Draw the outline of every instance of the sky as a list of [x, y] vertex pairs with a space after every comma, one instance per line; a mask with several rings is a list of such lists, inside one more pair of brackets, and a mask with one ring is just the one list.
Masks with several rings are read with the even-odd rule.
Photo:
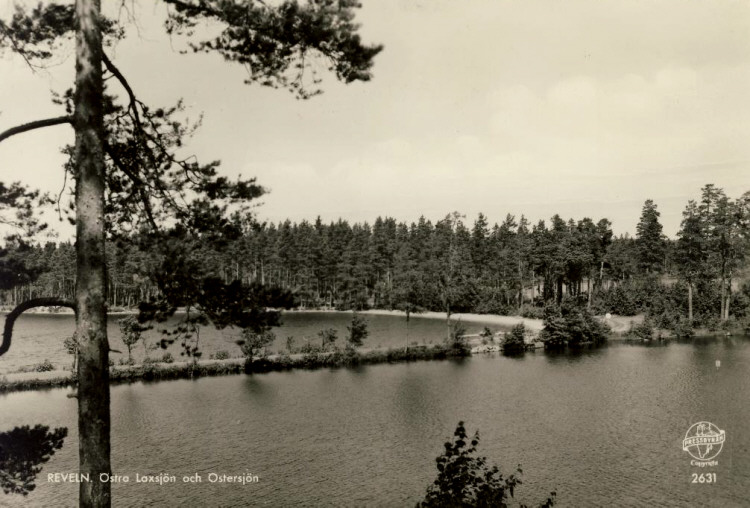
[[[255, 176], [269, 191], [256, 211], [260, 220], [346, 220], [372, 222], [381, 215], [412, 223], [422, 215], [435, 222], [454, 210], [463, 213], [470, 225], [480, 211], [492, 222], [501, 222], [508, 213], [538, 221], [559, 213], [563, 218], [610, 218], [615, 234], [633, 234], [645, 199], [656, 201], [667, 236], [675, 237], [687, 200], [699, 198], [701, 186], [712, 182], [736, 198], [750, 188], [750, 1], [691, 2], [666, 0], [522, 0], [364, 0], [357, 16], [364, 42], [386, 46], [376, 58], [371, 82], [344, 85], [327, 75], [323, 95], [301, 102], [285, 91], [244, 85], [245, 70], [211, 55], [181, 55], [184, 41], [167, 39], [161, 24], [164, 5], [146, 0], [127, 2], [135, 23], [129, 23], [129, 35], [108, 53], [146, 104], [164, 107], [183, 97], [193, 119], [203, 114], [203, 124], [186, 149], [204, 161], [221, 159], [223, 175]], [[62, 113], [50, 100], [50, 90], [63, 91], [72, 84], [74, 58], [69, 50], [56, 57], [47, 70], [34, 73], [8, 52], [0, 56], [0, 129]], [[73, 139], [71, 127], [59, 126], [17, 136], [0, 143], [0, 179], [18, 180], [57, 194], [63, 185], [59, 148]], [[0, 16], [7, 20], [11, 1], [0, 7]], [[70, 228], [60, 226], [61, 238], [71, 234]]]

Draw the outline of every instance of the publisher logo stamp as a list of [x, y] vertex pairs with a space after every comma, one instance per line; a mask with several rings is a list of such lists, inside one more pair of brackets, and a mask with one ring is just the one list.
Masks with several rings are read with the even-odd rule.
[[690, 464], [703, 467], [710, 465], [716, 465], [719, 463], [714, 460], [720, 453], [726, 438], [725, 431], [720, 429], [711, 422], [702, 421], [692, 425], [688, 430], [682, 443], [682, 449], [687, 452], [694, 459]]

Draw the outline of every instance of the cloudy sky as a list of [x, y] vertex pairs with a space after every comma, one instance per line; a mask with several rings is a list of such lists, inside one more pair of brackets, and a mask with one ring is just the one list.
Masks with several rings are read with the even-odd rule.
[[[203, 160], [222, 159], [225, 174], [253, 176], [270, 189], [257, 213], [270, 221], [310, 219], [368, 221], [385, 214], [411, 223], [422, 214], [434, 221], [457, 209], [472, 222], [479, 211], [498, 223], [507, 213], [524, 214], [534, 221], [552, 216], [610, 218], [616, 234], [633, 233], [644, 201], [650, 198], [658, 204], [667, 235], [674, 236], [687, 200], [698, 196], [701, 185], [714, 182], [734, 198], [750, 189], [750, 5], [749, 1], [629, 1], [365, 0], [358, 16], [364, 41], [386, 45], [376, 60], [373, 81], [345, 86], [328, 77], [324, 95], [300, 102], [286, 92], [243, 85], [244, 71], [213, 56], [179, 55], [180, 41], [168, 41], [160, 24], [163, 5], [141, 0], [135, 6], [137, 26], [110, 54], [146, 103], [165, 106], [183, 96], [193, 117], [204, 114], [203, 126], [188, 148]], [[74, 57], [60, 56], [47, 71], [32, 74], [20, 60], [6, 53], [0, 60], [0, 130], [23, 122], [61, 114], [49, 100], [49, 89], [62, 91], [71, 85]], [[62, 126], [19, 136], [0, 144], [0, 172], [3, 180], [21, 180], [57, 193], [62, 185], [60, 146], [72, 140], [71, 128]], [[8, 17], [9, 2], [0, 8], [0, 16]]]

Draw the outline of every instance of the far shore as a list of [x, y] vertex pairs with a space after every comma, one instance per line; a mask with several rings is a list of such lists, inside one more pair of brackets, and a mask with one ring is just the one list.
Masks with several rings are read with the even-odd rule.
[[[531, 333], [539, 333], [543, 328], [543, 321], [539, 319], [523, 317], [518, 315], [505, 315], [462, 313], [451, 314], [451, 320], [495, 326], [510, 327], [522, 323]], [[623, 335], [629, 332], [633, 325], [644, 322], [643, 314], [632, 316], [609, 315], [596, 317], [611, 327], [612, 334]], [[299, 308], [282, 311], [289, 313], [323, 313], [342, 314], [355, 312], [351, 310], [342, 311], [333, 309], [321, 308]], [[27, 314], [48, 314], [73, 315], [73, 310], [66, 308], [56, 308], [40, 307], [26, 311]], [[356, 312], [365, 315], [376, 315], [401, 317], [405, 319], [406, 312], [398, 310], [376, 309], [369, 309]], [[445, 312], [426, 311], [418, 313], [411, 313], [410, 318], [421, 318], [446, 320]], [[108, 315], [127, 315], [137, 313], [137, 309], [119, 307], [108, 311]], [[2, 306], [0, 310], [0, 314], [7, 313], [13, 309], [9, 306]], [[706, 331], [697, 331], [696, 335], [711, 335]]]
[[[451, 320], [502, 326], [511, 326], [522, 323], [530, 330], [539, 331], [543, 328], [542, 320], [517, 316], [510, 316], [486, 314], [456, 313], [451, 315]], [[70, 308], [59, 308], [39, 307], [28, 310], [24, 314], [51, 314], [70, 315], [74, 314]], [[377, 309], [355, 311], [360, 314], [406, 317], [406, 312], [397, 310]], [[286, 310], [282, 312], [295, 313], [337, 313], [341, 314], [356, 312], [351, 310], [343, 311], [331, 309], [323, 309], [308, 308]], [[410, 313], [411, 318], [446, 319], [446, 314], [441, 312], [428, 311], [417, 313]], [[137, 309], [117, 308], [108, 311], [108, 315], [124, 315], [137, 313]], [[8, 313], [13, 309], [9, 305], [0, 309], [0, 313]]]
[[[519, 316], [505, 316], [485, 314], [455, 313], [451, 315], [451, 320], [460, 320], [464, 322], [479, 323], [503, 326], [511, 326], [522, 323], [530, 330], [538, 331], [542, 329], [542, 320], [538, 319], [526, 318]], [[38, 307], [24, 312], [28, 314], [48, 314], [73, 315], [73, 310], [66, 308], [52, 309], [47, 307]], [[375, 315], [384, 315], [405, 317], [406, 313], [402, 311], [381, 309], [372, 309], [355, 312], [360, 314]], [[292, 313], [351, 313], [355, 311], [341, 311], [332, 309], [310, 309], [292, 309], [282, 311]], [[429, 311], [418, 313], [411, 313], [412, 318], [446, 319], [445, 313]], [[108, 315], [124, 315], [137, 313], [137, 309], [118, 308], [114, 310], [109, 310]], [[0, 309], [0, 313], [6, 313], [11, 311], [12, 307], [6, 306]]]
[[[506, 315], [463, 313], [451, 313], [451, 320], [492, 326], [511, 327], [522, 323], [528, 332], [534, 335], [538, 334], [543, 328], [543, 320], [515, 315]], [[594, 316], [599, 320], [608, 325], [611, 331], [610, 338], [616, 340], [625, 340], [634, 325], [643, 323], [645, 315], [641, 314], [632, 316], [612, 315], [608, 314], [604, 316]], [[282, 311], [286, 313], [314, 313], [353, 314], [391, 316], [406, 318], [406, 313], [400, 310], [372, 309], [358, 311], [350, 310], [338, 310], [327, 308], [296, 308]], [[73, 315], [73, 311], [68, 308], [60, 308], [40, 307], [27, 310], [24, 314], [67, 315]], [[426, 311], [417, 313], [412, 312], [409, 317], [419, 319], [419, 318], [446, 320], [445, 312]], [[134, 308], [116, 307], [108, 311], [108, 315], [131, 315], [139, 312]], [[694, 332], [694, 337], [704, 337], [727, 334], [726, 333], [698, 327]], [[669, 330], [657, 330], [659, 336], [669, 338], [674, 334]], [[8, 313], [12, 310], [12, 306], [0, 306], [0, 316]], [[745, 333], [741, 330], [733, 330], [734, 333]], [[178, 314], [185, 311], [177, 310]]]
[[[526, 318], [519, 316], [508, 316], [485, 314], [457, 313], [451, 315], [451, 320], [464, 322], [503, 326], [513, 326], [522, 322], [526, 328], [533, 331], [541, 331], [543, 327], [543, 323], [541, 319]], [[370, 309], [370, 310], [355, 311], [361, 315], [375, 315], [392, 316], [406, 318], [405, 311], [380, 309]], [[427, 311], [419, 313], [411, 313], [410, 318], [421, 318], [446, 320], [446, 314], [441, 312]], [[341, 311], [330, 309], [294, 309], [284, 312], [295, 313], [302, 313], [306, 312], [313, 313], [353, 313], [354, 311]]]

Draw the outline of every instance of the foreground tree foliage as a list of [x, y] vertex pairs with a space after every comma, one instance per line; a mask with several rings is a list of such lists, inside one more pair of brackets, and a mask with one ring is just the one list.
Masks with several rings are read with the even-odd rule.
[[[68, 149], [70, 160], [64, 171], [70, 172], [76, 185], [72, 205], [76, 230], [76, 259], [75, 300], [65, 304], [76, 309], [78, 350], [79, 452], [81, 472], [97, 478], [100, 473], [110, 473], [110, 437], [108, 347], [106, 332], [106, 263], [105, 236], [122, 240], [126, 232], [148, 240], [149, 247], [162, 254], [150, 268], [160, 292], [142, 308], [141, 320], [164, 320], [182, 305], [192, 310], [177, 332], [188, 352], [197, 353], [197, 344], [191, 343], [199, 325], [213, 322], [218, 326], [250, 326], [259, 320], [264, 326], [278, 320], [264, 311], [276, 294], [217, 280], [208, 270], [192, 271], [194, 256], [184, 242], [215, 247], [232, 235], [247, 216], [246, 203], [264, 192], [252, 179], [231, 182], [216, 173], [217, 163], [202, 165], [192, 159], [181, 158], [177, 151], [192, 128], [175, 120], [181, 105], [170, 108], [151, 108], [141, 102], [130, 83], [105, 52], [106, 45], [128, 33], [124, 27], [102, 15], [100, 0], [77, 0], [73, 2], [51, 2], [29, 9], [19, 5], [10, 20], [0, 20], [0, 45], [22, 57], [31, 67], [65, 49], [67, 39], [75, 38], [76, 72], [74, 89], [54, 99], [65, 111], [58, 117], [31, 121], [0, 133], [0, 141], [37, 128], [70, 124], [75, 132], [75, 146]], [[303, 99], [320, 92], [318, 77], [314, 75], [313, 67], [321, 57], [338, 78], [347, 82], [369, 79], [373, 58], [382, 48], [362, 45], [352, 16], [359, 3], [349, 0], [335, 2], [312, 0], [304, 4], [287, 0], [271, 5], [261, 1], [164, 0], [171, 6], [165, 28], [169, 33], [181, 36], [195, 51], [217, 52], [229, 61], [242, 64], [249, 70], [248, 82], [288, 89]], [[110, 506], [110, 484], [99, 482], [81, 482], [79, 503], [83, 506]], [[124, 101], [104, 93], [104, 71], [122, 87]], [[208, 22], [223, 29], [216, 38], [201, 39], [199, 26]], [[3, 348], [8, 349], [15, 315], [4, 335]], [[51, 303], [26, 301], [22, 310]]]
[[[467, 433], [463, 422], [459, 422], [454, 434], [454, 439], [444, 444], [445, 452], [436, 459], [438, 475], [433, 484], [428, 487], [425, 497], [421, 502], [417, 503], [417, 507], [443, 507], [447, 508], [470, 507], [507, 507], [513, 498], [516, 487], [522, 483], [520, 476], [522, 472], [520, 465], [515, 472], [505, 478], [496, 465], [489, 466], [486, 457], [476, 456], [476, 450], [479, 443], [479, 435], [478, 430], [471, 439]], [[552, 493], [539, 507], [550, 507], [554, 505], [556, 493]]]
[[18, 427], [6, 432], [0, 432], [0, 485], [6, 494], [13, 493], [25, 496], [36, 488], [35, 480], [42, 468], [42, 464], [46, 463], [56, 451], [62, 448], [64, 440], [67, 435], [67, 428], [57, 428], [51, 432], [47, 426], [37, 425], [32, 428], [28, 426]]

